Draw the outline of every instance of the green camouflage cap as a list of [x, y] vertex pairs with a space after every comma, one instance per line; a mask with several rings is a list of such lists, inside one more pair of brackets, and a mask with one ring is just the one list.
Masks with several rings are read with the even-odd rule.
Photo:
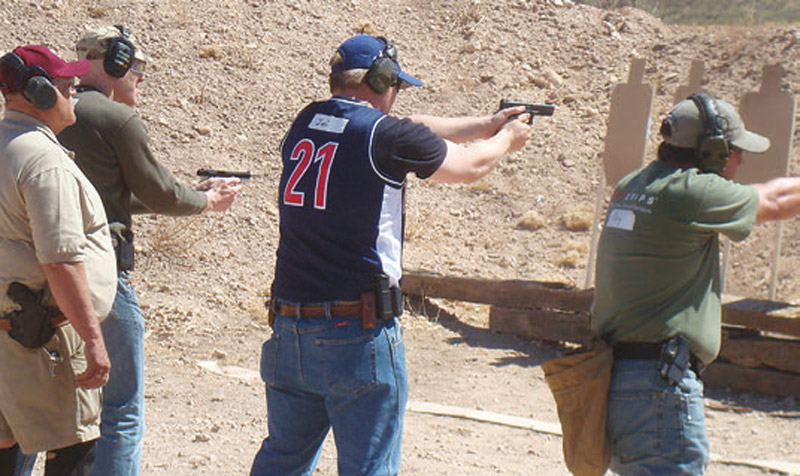
[[[705, 126], [699, 108], [692, 99], [685, 99], [676, 105], [667, 116], [664, 121], [669, 123], [671, 135], [663, 138], [666, 143], [679, 147], [693, 149], [697, 148], [705, 132]], [[770, 145], [769, 139], [746, 129], [743, 121], [732, 104], [718, 99], [711, 99], [715, 103], [719, 118], [724, 124], [723, 130], [731, 145], [739, 149], [754, 153], [762, 153], [769, 149]]]
[[[119, 28], [115, 26], [104, 26], [86, 32], [78, 41], [76, 45], [76, 51], [79, 59], [99, 59], [104, 57], [110, 43], [112, 39], [123, 36]], [[135, 50], [134, 58], [146, 63], [150, 61], [150, 57], [145, 54], [133, 34], [128, 33], [127, 38], [133, 45]]]

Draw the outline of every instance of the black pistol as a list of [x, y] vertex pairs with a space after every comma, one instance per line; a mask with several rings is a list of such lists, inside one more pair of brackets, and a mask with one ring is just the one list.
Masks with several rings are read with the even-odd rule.
[[199, 168], [196, 173], [198, 176], [205, 177], [232, 177], [239, 178], [243, 180], [248, 180], [257, 176], [257, 174], [254, 174], [248, 171], [232, 171], [211, 169], [203, 168]]
[[501, 99], [499, 110], [513, 107], [522, 106], [526, 107], [524, 113], [531, 114], [527, 124], [532, 124], [534, 116], [553, 116], [556, 106], [550, 103], [535, 103], [518, 100]]

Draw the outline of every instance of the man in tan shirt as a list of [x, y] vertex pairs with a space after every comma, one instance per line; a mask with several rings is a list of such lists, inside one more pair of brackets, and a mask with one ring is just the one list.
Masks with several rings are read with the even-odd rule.
[[[5, 99], [5, 113], [0, 125], [0, 474], [13, 473], [18, 447], [26, 454], [48, 451], [46, 474], [88, 474], [94, 457], [94, 441], [99, 436], [100, 389], [108, 379], [110, 363], [99, 325], [111, 307], [116, 286], [115, 258], [102, 202], [92, 186], [56, 139], [56, 134], [75, 121], [73, 99], [76, 78], [89, 71], [88, 61], [67, 63], [44, 46], [22, 46], [0, 58], [0, 89]], [[29, 302], [22, 308], [8, 295], [13, 283], [22, 283], [38, 300], [31, 307], [58, 311], [49, 334], [38, 344], [19, 338], [19, 329], [31, 321]]]

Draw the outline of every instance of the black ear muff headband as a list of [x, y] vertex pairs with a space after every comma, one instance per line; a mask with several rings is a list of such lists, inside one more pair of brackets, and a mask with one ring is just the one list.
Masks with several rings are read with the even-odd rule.
[[706, 94], [698, 93], [689, 97], [698, 107], [704, 127], [704, 131], [697, 147], [697, 158], [698, 168], [702, 171], [720, 174], [725, 170], [730, 154], [730, 144], [727, 135], [727, 121], [719, 113], [713, 99]]

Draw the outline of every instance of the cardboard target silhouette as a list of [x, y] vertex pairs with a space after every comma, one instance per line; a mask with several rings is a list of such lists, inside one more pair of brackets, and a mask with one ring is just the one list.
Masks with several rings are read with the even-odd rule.
[[654, 92], [653, 85], [642, 83], [646, 60], [641, 58], [632, 59], [627, 83], [618, 84], [612, 91], [604, 150], [602, 154], [603, 174], [597, 188], [594, 221], [585, 288], [592, 287], [595, 253], [599, 231], [599, 222], [601, 218], [605, 196], [605, 184], [614, 185], [627, 174], [643, 165], [646, 149]]
[[[781, 83], [786, 71], [779, 65], [766, 65], [762, 71], [762, 81], [759, 91], [746, 93], [741, 99], [740, 112], [747, 129], [769, 138], [771, 143], [770, 149], [761, 154], [743, 153], [744, 162], [737, 171], [736, 181], [749, 184], [766, 182], [773, 178], [785, 176], [788, 174], [795, 120], [796, 98], [794, 94], [781, 89]], [[777, 279], [780, 259], [783, 222], [778, 220], [776, 227], [771, 266], [769, 294], [770, 301], [775, 299]]]

